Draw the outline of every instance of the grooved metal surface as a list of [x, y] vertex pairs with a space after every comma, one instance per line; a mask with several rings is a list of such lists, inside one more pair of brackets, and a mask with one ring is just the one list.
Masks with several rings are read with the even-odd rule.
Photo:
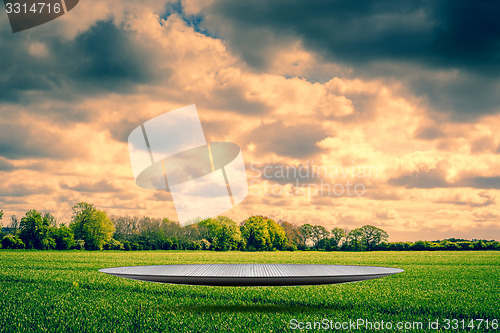
[[276, 286], [299, 285], [329, 284], [360, 281], [382, 277], [402, 272], [402, 269], [384, 267], [362, 266], [329, 265], [293, 264], [197, 264], [193, 265], [164, 265], [120, 267], [99, 269], [100, 272], [120, 277], [153, 282], [198, 285], [229, 286]]

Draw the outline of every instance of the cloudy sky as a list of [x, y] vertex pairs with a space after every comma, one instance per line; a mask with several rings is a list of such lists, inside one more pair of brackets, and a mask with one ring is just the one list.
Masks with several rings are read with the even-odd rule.
[[[164, 112], [195, 103], [208, 141], [229, 141], [240, 145], [248, 169], [249, 197], [226, 215], [239, 221], [253, 214], [264, 214], [278, 220], [352, 229], [369, 223], [388, 231], [391, 241], [454, 237], [500, 239], [500, 131], [500, 1], [444, 0], [434, 1], [310, 0], [242, 1], [214, 0], [152, 1], [106, 0], [95, 2], [83, 1], [63, 17], [33, 29], [13, 34], [5, 11], [0, 12], [0, 206], [5, 212], [4, 226], [11, 214], [23, 215], [29, 209], [48, 210], [63, 222], [69, 222], [73, 203], [87, 201], [112, 214], [178, 218], [167, 192], [142, 189], [135, 185], [129, 159], [127, 137], [140, 124]], [[321, 176], [295, 177], [280, 170], [317, 170]]]

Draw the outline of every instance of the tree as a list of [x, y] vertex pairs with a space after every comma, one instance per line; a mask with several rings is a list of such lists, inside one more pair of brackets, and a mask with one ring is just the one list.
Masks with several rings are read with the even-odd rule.
[[103, 248], [106, 250], [123, 250], [124, 248], [123, 244], [117, 240], [116, 240], [112, 238], [110, 241], [105, 244], [104, 244]]
[[297, 250], [297, 246], [300, 242], [300, 236], [299, 229], [295, 224], [287, 222], [288, 221], [280, 221], [279, 223], [282, 227], [284, 229], [287, 240], [286, 248], [289, 250]]
[[364, 249], [363, 238], [363, 232], [360, 227], [349, 232], [348, 236], [347, 236], [349, 248], [353, 250], [359, 251]]
[[285, 250], [286, 243], [288, 242], [285, 231], [284, 230], [282, 226], [281, 226], [273, 220], [268, 218], [266, 222], [267, 222], [270, 239], [272, 248], [278, 250]]
[[227, 217], [219, 216], [218, 217], [205, 219], [197, 224], [200, 232], [199, 237], [207, 240], [211, 243], [211, 248], [224, 251], [229, 250], [237, 250], [242, 241], [241, 232], [235, 221]]
[[262, 216], [253, 216], [245, 220], [242, 225], [240, 229], [243, 237], [246, 241], [246, 249], [252, 251], [262, 251], [270, 249], [271, 243], [267, 222]]
[[23, 249], [26, 247], [25, 246], [22, 240], [18, 237], [15, 235], [9, 234], [4, 237], [3, 238], [1, 243], [3, 248], [6, 249]]
[[307, 243], [312, 240], [312, 236], [314, 227], [310, 224], [303, 224], [303, 225], [299, 227], [299, 231], [301, 242], [302, 245], [307, 246], [308, 246]]
[[55, 242], [53, 238], [51, 238], [51, 223], [56, 220], [51, 214], [47, 213], [41, 214], [35, 210], [29, 210], [21, 220], [20, 225], [20, 231], [19, 236], [27, 249], [38, 249], [43, 250], [55, 248]]
[[362, 235], [364, 245], [368, 251], [373, 249], [379, 244], [383, 241], [387, 241], [388, 237], [388, 234], [383, 230], [373, 226], [369, 225], [364, 226], [360, 228]]
[[54, 228], [53, 235], [54, 241], [55, 239], [56, 249], [59, 250], [67, 250], [71, 248], [75, 245], [74, 235], [72, 230], [67, 226], [63, 224], [58, 228]]
[[19, 218], [15, 215], [11, 215], [11, 221], [9, 227], [11, 230], [13, 234], [17, 234], [18, 231], [20, 227], [20, 222]]
[[342, 229], [337, 227], [333, 229], [332, 229], [330, 233], [331, 235], [330, 242], [330, 246], [334, 248], [338, 249], [343, 239], [345, 239], [347, 235], [345, 231], [345, 230]]
[[75, 239], [84, 241], [86, 250], [101, 250], [104, 244], [110, 241], [115, 229], [112, 222], [104, 211], [100, 211], [92, 204], [81, 202], [76, 204], [72, 207], [73, 213], [72, 221], [70, 227], [74, 233]]
[[324, 227], [319, 225], [314, 225], [311, 231], [311, 239], [313, 240], [315, 248], [318, 249], [319, 242], [324, 239], [326, 239], [329, 235], [329, 234], [328, 230]]
[[277, 250], [283, 250], [288, 240], [287, 240], [285, 232], [281, 226], [271, 219], [263, 216], [252, 216], [243, 222], [240, 229], [243, 237], [246, 242], [246, 249], [252, 251], [263, 251], [276, 249]]

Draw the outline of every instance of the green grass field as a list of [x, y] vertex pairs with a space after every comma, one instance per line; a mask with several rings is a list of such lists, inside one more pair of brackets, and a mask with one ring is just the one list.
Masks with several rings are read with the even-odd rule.
[[[476, 332], [498, 331], [491, 328], [492, 320], [500, 320], [500, 252], [372, 252], [356, 253], [334, 252], [270, 252], [264, 253], [163, 251], [145, 252], [78, 252], [0, 251], [0, 332], [7, 332], [222, 332], [262, 332], [325, 331], [321, 329], [301, 330], [290, 323], [328, 321], [329, 325], [362, 319], [374, 322], [391, 322], [395, 331], [398, 322], [422, 322], [425, 330], [409, 329], [399, 331], [424, 331], [443, 332], [464, 330], [444, 330], [445, 319], [457, 319], [459, 327], [475, 318]], [[183, 263], [288, 263], [343, 264], [385, 266], [402, 268], [406, 272], [385, 278], [355, 283], [336, 285], [293, 287], [208, 287], [159, 284], [122, 279], [97, 272], [99, 268], [130, 265], [175, 264]], [[428, 330], [427, 323], [438, 319], [443, 327], [438, 330]], [[490, 330], [485, 329], [485, 322], [478, 330], [479, 319], [489, 320]], [[366, 329], [346, 329], [341, 332], [358, 332]]]

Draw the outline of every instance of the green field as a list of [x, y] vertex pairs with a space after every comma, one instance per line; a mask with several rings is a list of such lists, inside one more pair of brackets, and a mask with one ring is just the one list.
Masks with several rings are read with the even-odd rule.
[[[392, 322], [394, 331], [398, 322], [422, 322], [426, 331], [443, 332], [454, 330], [427, 330], [428, 321], [451, 319], [465, 320], [466, 325], [475, 318], [476, 332], [496, 331], [500, 330], [477, 328], [480, 319], [500, 320], [500, 252], [370, 252], [356, 253], [334, 252], [196, 252], [182, 251], [104, 252], [0, 251], [0, 332], [7, 332], [197, 332], [298, 332], [291, 323], [329, 321], [329, 325], [361, 319], [373, 322]], [[203, 263], [265, 263], [349, 264], [397, 267], [404, 269], [403, 273], [375, 280], [339, 285], [292, 287], [213, 287], [158, 284], [122, 279], [97, 272], [98, 268], [133, 265]], [[342, 332], [368, 331], [347, 329]], [[301, 331], [325, 331], [321, 329], [308, 330]], [[407, 329], [401, 331], [423, 331]]]

